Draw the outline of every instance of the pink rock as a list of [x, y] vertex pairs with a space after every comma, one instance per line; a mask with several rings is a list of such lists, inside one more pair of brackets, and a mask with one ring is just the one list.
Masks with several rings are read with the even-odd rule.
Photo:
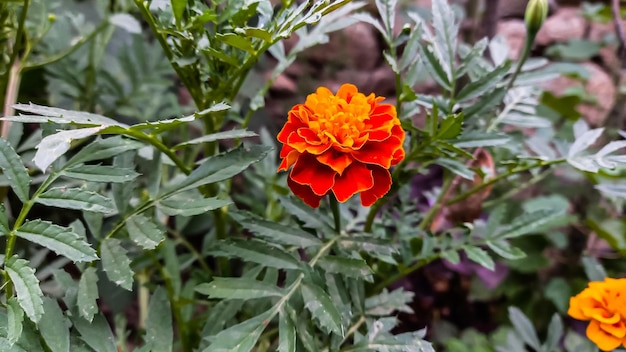
[[496, 34], [504, 37], [508, 45], [509, 49], [508, 57], [512, 60], [516, 60], [520, 58], [526, 39], [526, 30], [524, 21], [519, 19], [513, 19], [509, 20], [499, 21]]
[[566, 42], [571, 39], [582, 39], [584, 35], [586, 22], [582, 15], [580, 8], [576, 7], [560, 7], [552, 16], [547, 19], [537, 35], [535, 43], [539, 45], [546, 46], [555, 43], [559, 43]]

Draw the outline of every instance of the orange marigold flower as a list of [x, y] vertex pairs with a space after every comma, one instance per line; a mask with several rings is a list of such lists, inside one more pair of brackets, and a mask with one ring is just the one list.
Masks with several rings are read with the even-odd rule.
[[590, 282], [587, 288], [574, 297], [570, 298], [570, 303], [568, 314], [572, 317], [579, 320], [589, 320], [590, 322], [586, 331], [588, 338], [596, 344], [602, 351], [610, 351], [618, 347], [623, 344], [626, 345], [626, 279], [614, 279], [608, 278], [601, 282]]
[[304, 104], [299, 104], [290, 109], [287, 122], [279, 133], [277, 138], [283, 145], [280, 155], [282, 161], [278, 170], [287, 170], [293, 165], [288, 178], [288, 184], [292, 191], [308, 205], [315, 208], [319, 206], [321, 198], [332, 192], [338, 201], [344, 202], [359, 192], [363, 206], [370, 206], [389, 191], [392, 180], [388, 169], [402, 160], [405, 154], [403, 147], [405, 135], [393, 105], [379, 103], [385, 98], [361, 94], [353, 84], [343, 84], [335, 95], [327, 88], [321, 87], [313, 94], [308, 96]]

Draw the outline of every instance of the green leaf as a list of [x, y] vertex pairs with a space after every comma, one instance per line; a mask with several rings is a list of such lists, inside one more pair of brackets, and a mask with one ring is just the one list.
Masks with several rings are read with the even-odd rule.
[[548, 327], [548, 331], [545, 344], [543, 350], [548, 352], [555, 351], [559, 351], [559, 344], [563, 335], [564, 330], [562, 321], [558, 313], [555, 313], [552, 317], [551, 321]]
[[104, 317], [100, 314], [97, 314], [91, 323], [78, 316], [72, 317], [73, 325], [80, 334], [81, 335], [81, 339], [95, 351], [102, 352], [118, 352], [115, 343], [115, 339], [108, 323]]
[[604, 281], [607, 276], [606, 272], [604, 268], [600, 262], [595, 257], [587, 256], [583, 256], [581, 259], [587, 278], [591, 281]]
[[304, 282], [301, 286], [302, 297], [306, 307], [311, 313], [313, 318], [317, 320], [320, 326], [325, 329], [328, 333], [333, 332], [341, 337], [344, 335], [344, 331], [342, 322], [341, 315], [333, 303], [330, 297], [323, 289], [316, 285]]
[[227, 300], [232, 299], [241, 299], [245, 300], [268, 297], [281, 297], [284, 293], [281, 289], [272, 284], [258, 281], [252, 278], [237, 278], [215, 277], [210, 283], [204, 283], [197, 286], [195, 290], [200, 293], [209, 296], [209, 298], [218, 298]]
[[345, 276], [364, 280], [369, 282], [373, 282], [372, 270], [363, 259], [358, 259], [328, 255], [321, 258], [320, 259], [317, 264], [328, 273], [333, 273], [340, 274]]
[[544, 293], [546, 298], [552, 302], [556, 307], [561, 314], [566, 314], [569, 306], [569, 299], [572, 295], [571, 288], [563, 278], [557, 277], [551, 279], [545, 287]]
[[463, 248], [469, 259], [492, 271], [495, 269], [495, 263], [491, 257], [486, 251], [481, 248], [477, 247], [468, 246]]
[[91, 323], [95, 315], [98, 311], [97, 299], [99, 298], [98, 288], [97, 283], [99, 282], [95, 267], [87, 267], [82, 274], [78, 285], [77, 300], [77, 304], [79, 315]]
[[555, 210], [541, 210], [530, 213], [526, 213], [512, 221], [508, 226], [502, 227], [493, 235], [493, 238], [502, 239], [517, 237], [540, 230], [541, 229], [549, 226], [554, 223], [562, 221], [567, 215], [564, 209], [559, 209]]
[[234, 239], [229, 241], [224, 241], [217, 244], [217, 250], [212, 252], [217, 255], [240, 258], [246, 261], [257, 263], [266, 266], [282, 269], [299, 269], [299, 262], [292, 255], [277, 248], [255, 240], [240, 240]]
[[459, 254], [457, 250], [451, 249], [452, 250], [447, 250], [440, 253], [441, 258], [446, 260], [453, 264], [457, 264], [460, 262], [460, 258]]
[[9, 344], [11, 345], [15, 344], [22, 335], [23, 327], [24, 312], [15, 297], [11, 297], [7, 302], [7, 307], [6, 305], [8, 322], [7, 325], [7, 339]]
[[19, 199], [23, 202], [29, 201], [29, 192], [30, 178], [26, 169], [19, 156], [8, 142], [4, 139], [0, 137], [0, 169], [2, 169], [3, 175], [9, 180], [9, 184]]
[[229, 200], [219, 199], [217, 197], [205, 198], [199, 198], [191, 197], [184, 193], [180, 193], [159, 201], [158, 201], [157, 206], [161, 211], [167, 215], [172, 216], [180, 215], [185, 216], [190, 216], [203, 214], [209, 211], [227, 206], [233, 203]]
[[386, 316], [390, 315], [396, 311], [412, 314], [413, 310], [407, 305], [413, 300], [414, 292], [406, 291], [402, 288], [397, 289], [389, 293], [387, 289], [385, 288], [382, 293], [378, 294], [378, 295], [367, 298], [365, 302], [366, 313], [369, 315], [380, 316]]
[[94, 165], [81, 165], [72, 167], [61, 172], [61, 175], [72, 178], [82, 180], [93, 182], [118, 183], [123, 183], [131, 181], [137, 178], [140, 175], [132, 169], [120, 168], [112, 166]]
[[129, 14], [125, 13], [117, 13], [109, 16], [108, 21], [113, 25], [126, 31], [131, 34], [141, 34], [141, 25], [138, 20]]
[[11, 117], [5, 117], [4, 120], [19, 122], [44, 123], [52, 122], [60, 124], [73, 124], [81, 126], [99, 126], [103, 125], [120, 126], [127, 126], [110, 118], [100, 115], [84, 112], [74, 111], [51, 107], [43, 106], [30, 103], [32, 104], [17, 104], [13, 106], [15, 110], [26, 112], [39, 116], [26, 115]]
[[56, 300], [54, 300], [48, 297], [43, 298], [44, 313], [38, 324], [39, 331], [49, 349], [56, 352], [70, 352], [70, 337], [69, 328], [66, 322], [66, 319]]
[[160, 286], [153, 292], [148, 308], [148, 314], [146, 322], [146, 333], [144, 338], [146, 345], [153, 351], [173, 351], [173, 328], [171, 308], [167, 294], [164, 288]]
[[541, 351], [541, 344], [533, 326], [531, 322], [518, 308], [514, 307], [509, 307], [509, 317], [514, 327], [517, 334], [521, 337], [524, 342], [537, 351]]
[[5, 205], [0, 204], [0, 236], [7, 235], [10, 233], [8, 220], [6, 210], [4, 206]]
[[487, 241], [486, 245], [497, 254], [502, 257], [506, 259], [514, 260], [519, 259], [526, 257], [526, 254], [520, 249], [516, 247], [512, 247], [507, 241], [503, 240], [496, 240], [494, 241]]
[[441, 123], [437, 131], [435, 138], [440, 139], [452, 139], [457, 137], [461, 133], [464, 120], [464, 115], [462, 113], [450, 115], [446, 118], [441, 120]]
[[272, 317], [274, 312], [270, 310], [257, 316], [223, 330], [215, 336], [211, 338], [212, 343], [209, 347], [203, 350], [203, 352], [248, 352], [252, 350], [268, 322]]
[[181, 28], [181, 22], [183, 14], [187, 4], [187, 0], [171, 0], [172, 14], [173, 12], [176, 23], [177, 27]]
[[121, 240], [114, 238], [108, 238], [102, 241], [101, 246], [102, 267], [110, 281], [131, 292], [133, 283], [133, 272], [130, 267], [131, 261], [128, 257], [126, 249], [121, 246]]
[[456, 101], [461, 102], [466, 101], [480, 97], [487, 93], [496, 87], [498, 83], [502, 82], [504, 77], [510, 69], [511, 63], [508, 61], [489, 72], [479, 79], [473, 81], [465, 86], [455, 97]]
[[72, 166], [95, 160], [107, 159], [131, 150], [135, 150], [144, 146], [144, 144], [137, 141], [116, 136], [111, 138], [102, 139], [98, 139], [84, 147], [77, 153], [65, 164], [65, 168], [69, 168]]
[[116, 209], [111, 199], [97, 193], [78, 188], [55, 187], [48, 190], [35, 199], [36, 202], [45, 205], [68, 209], [72, 209], [95, 212], [106, 214], [114, 213]]
[[434, 80], [445, 90], [450, 91], [452, 88], [450, 81], [448, 77], [448, 74], [442, 65], [441, 61], [438, 60], [433, 53], [433, 49], [425, 44], [421, 42], [421, 51], [424, 64], [428, 71], [431, 75]]
[[[449, 65], [449, 70], [453, 71], [453, 62], [455, 59], [454, 54], [456, 51], [459, 26], [456, 22], [455, 15], [447, 0], [432, 0], [432, 21], [435, 32], [435, 45], [440, 53], [444, 65]], [[454, 73], [450, 72], [449, 77], [455, 77]]]
[[127, 219], [125, 223], [130, 239], [143, 248], [148, 250], [153, 249], [161, 243], [165, 238], [164, 231], [155, 223], [149, 218], [141, 214], [135, 214]]
[[239, 147], [230, 151], [208, 158], [196, 169], [183, 180], [167, 187], [161, 193], [160, 198], [164, 198], [172, 194], [199, 187], [199, 186], [216, 182], [228, 179], [238, 174], [253, 164], [263, 159], [272, 148], [261, 146], [251, 146], [249, 147]]
[[333, 232], [334, 230], [330, 223], [330, 219], [326, 216], [313, 210], [300, 201], [294, 201], [294, 197], [286, 197], [278, 196], [279, 200], [285, 210], [296, 217], [303, 222], [303, 226], [308, 228], [315, 229], [325, 232]]
[[350, 250], [362, 251], [367, 253], [388, 263], [396, 265], [396, 260], [392, 257], [399, 252], [397, 249], [389, 245], [389, 242], [384, 240], [375, 238], [370, 236], [365, 236], [351, 235], [350, 237], [340, 238], [338, 243], [343, 248]]
[[266, 220], [250, 212], [238, 211], [230, 211], [229, 215], [246, 229], [252, 232], [256, 235], [276, 243], [296, 246], [300, 248], [307, 248], [321, 245], [322, 241], [309, 233], [292, 226], [289, 226]]
[[483, 118], [494, 110], [503, 100], [506, 94], [507, 90], [503, 87], [501, 88], [496, 88], [491, 92], [482, 97], [464, 110], [464, 114], [467, 120], [472, 120], [475, 118]]
[[448, 158], [439, 158], [435, 160], [435, 163], [446, 168], [451, 171], [455, 174], [465, 179], [470, 180], [474, 180], [474, 173], [468, 166], [461, 162], [457, 160]]
[[173, 149], [179, 149], [186, 146], [205, 143], [212, 142], [220, 140], [235, 139], [242, 138], [258, 136], [255, 132], [242, 129], [234, 129], [232, 130], [226, 131], [210, 134], [197, 138], [176, 145]]
[[467, 148], [486, 147], [497, 146], [505, 144], [510, 141], [510, 137], [505, 134], [497, 133], [486, 133], [478, 131], [468, 131], [467, 133], [463, 133], [460, 137], [453, 141], [452, 142], [456, 147], [461, 148]]
[[39, 285], [39, 281], [35, 275], [35, 270], [28, 266], [28, 261], [14, 256], [5, 261], [5, 270], [9, 276], [16, 292], [19, 304], [30, 320], [36, 323], [40, 320], [44, 312], [42, 299], [43, 294]]
[[231, 46], [245, 51], [249, 53], [255, 53], [256, 51], [253, 44], [248, 38], [238, 35], [234, 33], [227, 33], [223, 34], [219, 33], [214, 37], [223, 43]]
[[71, 231], [71, 229], [53, 224], [51, 222], [40, 220], [35, 220], [26, 222], [14, 232], [19, 237], [38, 244], [66, 257], [75, 262], [90, 262], [98, 259], [95, 250], [79, 235]]
[[296, 352], [297, 345], [296, 344], [296, 329], [294, 324], [288, 314], [281, 310], [279, 318], [279, 344], [277, 352]]
[[37, 146], [37, 151], [33, 159], [33, 161], [37, 167], [44, 171], [56, 160], [70, 149], [71, 144], [73, 140], [89, 137], [105, 129], [107, 126], [100, 126], [96, 127], [93, 127], [62, 131], [45, 137], [41, 141]]

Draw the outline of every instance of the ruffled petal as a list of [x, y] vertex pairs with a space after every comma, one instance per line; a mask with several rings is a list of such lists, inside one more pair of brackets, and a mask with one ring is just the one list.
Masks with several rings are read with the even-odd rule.
[[[282, 155], [282, 150], [281, 153], [281, 157], [283, 157], [281, 163], [278, 168], [278, 171], [285, 171], [289, 169], [297, 160], [300, 154], [302, 154], [292, 148], [291, 147], [291, 151], [289, 151], [287, 155], [283, 156]], [[289, 146], [285, 145], [284, 148]]]
[[358, 93], [358, 91], [357, 87], [352, 84], [343, 84], [339, 89], [336, 95], [341, 98], [345, 100], [346, 102], [350, 103], [352, 97]]
[[395, 137], [391, 137], [389, 140], [381, 142], [375, 142], [369, 141], [363, 145], [362, 149], [355, 150], [352, 154], [356, 160], [368, 164], [375, 164], [388, 169], [391, 165], [395, 151], [399, 148], [398, 145], [399, 141]]
[[332, 168], [336, 172], [341, 175], [347, 167], [351, 165], [354, 159], [349, 154], [342, 152], [337, 151], [333, 149], [331, 149], [326, 152], [318, 156], [317, 157], [317, 161]]
[[575, 297], [571, 297], [567, 314], [573, 318], [579, 320], [589, 320], [589, 317], [583, 313], [581, 307], [583, 303], [583, 298], [579, 296], [573, 296]]
[[290, 177], [293, 181], [302, 185], [309, 185], [314, 193], [319, 196], [324, 196], [331, 188], [335, 183], [336, 172], [329, 167], [318, 162], [315, 157], [309, 154], [302, 154], [295, 163], [291, 172]]
[[295, 195], [301, 199], [306, 204], [313, 208], [318, 208], [321, 200], [324, 196], [319, 196], [314, 193], [309, 186], [296, 183], [291, 178], [287, 178], [287, 183], [289, 187]]
[[613, 324], [600, 323], [600, 328], [604, 331], [620, 339], [624, 338], [626, 335], [626, 327], [622, 321], [619, 321]]
[[622, 340], [612, 335], [601, 329], [599, 322], [592, 320], [589, 324], [586, 330], [586, 333], [589, 339], [597, 345], [600, 350], [604, 351], [611, 351], [615, 349], [620, 346]]
[[372, 173], [365, 165], [358, 163], [352, 163], [349, 167], [345, 169], [343, 175], [335, 177], [335, 183], [332, 190], [339, 202], [344, 202], [346, 201], [355, 194], [371, 188], [374, 184]]
[[374, 180], [374, 185], [369, 189], [361, 193], [361, 204], [364, 206], [370, 206], [375, 203], [378, 199], [382, 198], [390, 190], [392, 182], [391, 176], [388, 170], [378, 167], [371, 167], [372, 173]]

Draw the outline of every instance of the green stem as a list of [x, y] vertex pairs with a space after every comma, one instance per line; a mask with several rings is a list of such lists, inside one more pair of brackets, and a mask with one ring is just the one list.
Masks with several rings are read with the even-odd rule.
[[378, 284], [374, 288], [373, 292], [379, 292], [390, 285], [400, 280], [429, 263], [437, 257], [430, 259], [426, 259], [420, 260], [410, 266], [400, 270], [399, 272], [389, 277]]
[[134, 138], [138, 140], [146, 142], [153, 146], [158, 150], [168, 156], [181, 171], [187, 175], [191, 172], [191, 169], [187, 166], [183, 160], [179, 158], [173, 150], [169, 148], [161, 142], [158, 138], [153, 135], [148, 135], [144, 133], [126, 129], [122, 133], [126, 135]]
[[357, 321], [352, 325], [346, 333], [340, 344], [340, 346], [347, 342], [348, 338], [356, 332], [360, 327], [360, 326], [366, 322], [366, 319], [364, 315], [361, 315]]
[[506, 172], [488, 180], [488, 181], [477, 186], [457, 196], [446, 203], [446, 205], [454, 204], [466, 199], [472, 195], [496, 183], [501, 180], [506, 178], [512, 175], [530, 170], [537, 167], [548, 166], [562, 163], [566, 161], [566, 159], [556, 159], [545, 162], [541, 162], [537, 164], [529, 165], [515, 169], [510, 170]]
[[341, 217], [339, 208], [339, 204], [337, 200], [333, 194], [332, 194], [330, 195], [329, 196], [329, 201], [331, 209], [333, 214], [335, 230], [337, 234], [341, 234]]
[[25, 23], [30, 3], [30, 0], [24, 0], [24, 6], [23, 4], [21, 15], [19, 19], [16, 37], [13, 49], [10, 58], [9, 64], [13, 64], [17, 59], [23, 43], [24, 42], [25, 28]]

